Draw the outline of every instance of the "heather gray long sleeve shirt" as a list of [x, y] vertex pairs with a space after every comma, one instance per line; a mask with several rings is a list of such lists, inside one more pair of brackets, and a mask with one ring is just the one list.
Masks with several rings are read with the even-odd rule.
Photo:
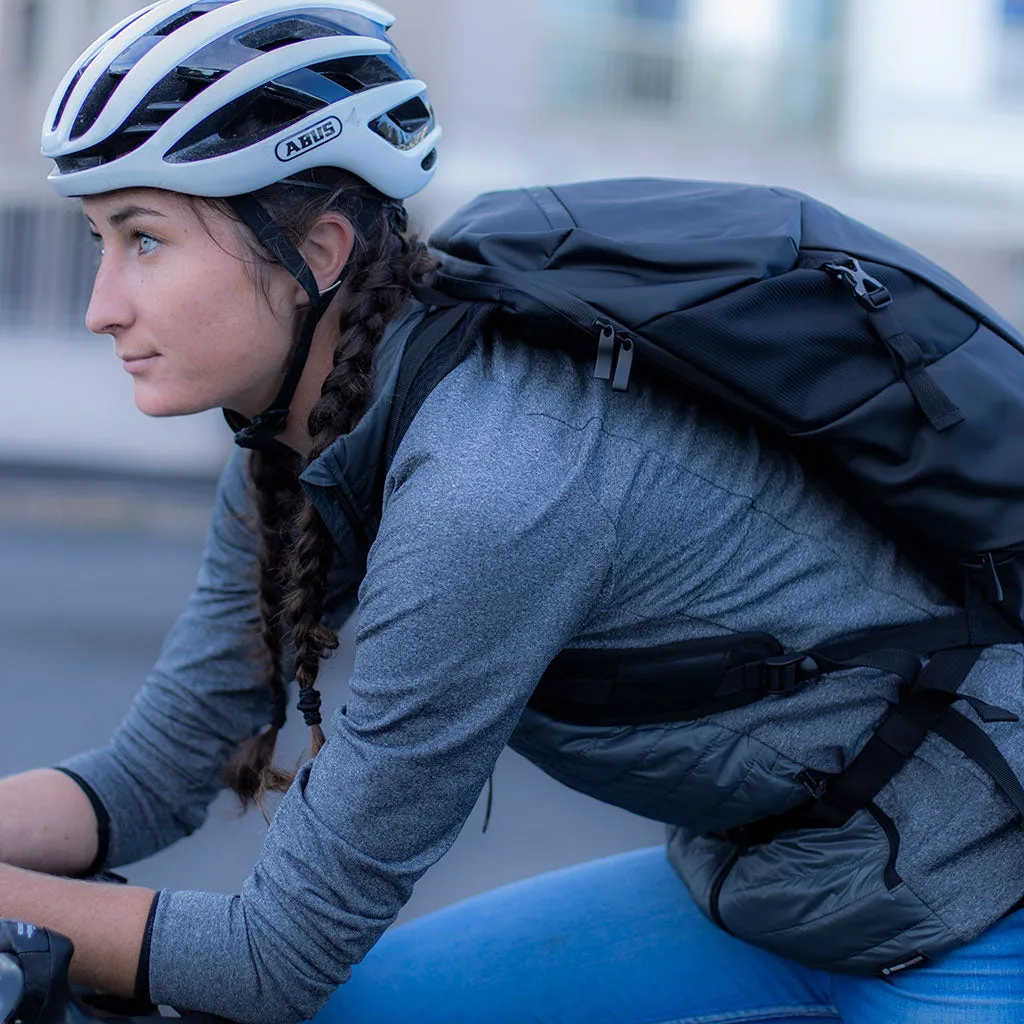
[[[339, 544], [332, 617], [339, 622], [359, 600], [355, 663], [348, 708], [330, 721], [326, 747], [301, 772], [277, 810], [259, 859], [238, 895], [163, 890], [152, 931], [150, 982], [154, 999], [259, 1024], [285, 1024], [313, 1016], [393, 920], [418, 879], [453, 843], [549, 660], [565, 646], [628, 647], [752, 629], [769, 631], [794, 650], [859, 630], [948, 614], [943, 598], [837, 497], [806, 478], [791, 456], [763, 446], [753, 431], [636, 383], [621, 395], [561, 353], [499, 342], [474, 352], [429, 396], [410, 428], [387, 475], [380, 523], [368, 512], [397, 357], [411, 323], [408, 317], [392, 329], [377, 358], [378, 400], [358, 427], [309, 468], [303, 478]], [[159, 661], [110, 744], [65, 762], [95, 790], [111, 817], [109, 867], [138, 860], [199, 826], [217, 787], [217, 772], [239, 743], [268, 721], [271, 710], [258, 656], [255, 575], [256, 528], [242, 453], [224, 473], [195, 594], [165, 643]], [[375, 538], [365, 561], [341, 508], [352, 501], [361, 510], [359, 528]]]

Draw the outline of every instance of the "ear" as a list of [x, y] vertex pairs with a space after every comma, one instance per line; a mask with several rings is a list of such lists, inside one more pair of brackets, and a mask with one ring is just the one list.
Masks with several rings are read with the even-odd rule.
[[327, 212], [320, 217], [307, 236], [302, 248], [307, 263], [314, 275], [321, 290], [327, 289], [337, 281], [350, 256], [354, 243], [354, 233], [351, 223], [339, 213]]

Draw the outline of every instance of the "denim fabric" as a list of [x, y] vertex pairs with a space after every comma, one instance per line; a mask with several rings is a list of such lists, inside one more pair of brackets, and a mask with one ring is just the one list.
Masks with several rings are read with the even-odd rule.
[[931, 964], [885, 979], [818, 972], [734, 939], [708, 922], [678, 883], [660, 847], [604, 859], [506, 886], [406, 924], [386, 934], [318, 1016], [313, 1024], [610, 1024], [804, 1024], [816, 1020], [863, 1024], [1024, 1024], [1024, 911], [1009, 916], [971, 943]]

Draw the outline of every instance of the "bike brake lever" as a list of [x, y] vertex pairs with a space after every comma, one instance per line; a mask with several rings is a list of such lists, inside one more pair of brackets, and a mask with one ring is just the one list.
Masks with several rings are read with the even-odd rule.
[[24, 975], [16, 958], [9, 954], [0, 954], [0, 1024], [10, 1024], [15, 1020], [24, 992], [25, 984]]

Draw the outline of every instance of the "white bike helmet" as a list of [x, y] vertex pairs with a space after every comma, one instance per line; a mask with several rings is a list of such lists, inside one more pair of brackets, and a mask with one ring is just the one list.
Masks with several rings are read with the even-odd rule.
[[73, 65], [55, 93], [43, 125], [42, 153], [56, 162], [49, 182], [63, 196], [87, 196], [126, 188], [151, 187], [199, 196], [226, 198], [259, 240], [302, 285], [311, 301], [284, 380], [271, 406], [251, 421], [230, 410], [224, 411], [239, 446], [264, 448], [284, 429], [291, 401], [308, 356], [314, 331], [341, 280], [322, 294], [304, 259], [251, 193], [281, 181], [310, 184], [294, 177], [313, 168], [334, 167], [356, 174], [378, 191], [395, 227], [403, 230], [406, 217], [400, 201], [422, 189], [433, 176], [439, 130], [422, 81], [416, 80], [386, 34], [394, 17], [366, 0], [161, 0], [130, 16], [96, 41]]
[[[421, 190], [433, 176], [439, 131], [422, 81], [416, 80], [386, 34], [394, 17], [365, 0], [205, 0], [161, 0], [130, 16], [95, 42], [73, 65], [53, 97], [43, 126], [42, 153], [56, 164], [49, 181], [61, 196], [82, 196], [131, 187], [155, 187], [199, 196], [222, 197], [248, 193], [316, 166], [338, 167], [358, 175], [388, 197], [401, 200]], [[262, 128], [254, 133], [244, 126], [254, 111]]]

